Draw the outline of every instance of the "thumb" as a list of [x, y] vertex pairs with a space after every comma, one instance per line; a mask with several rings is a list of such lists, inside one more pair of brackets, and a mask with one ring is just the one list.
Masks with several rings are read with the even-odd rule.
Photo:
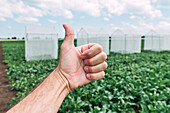
[[64, 43], [66, 43], [70, 45], [74, 45], [74, 30], [71, 28], [72, 27], [66, 24], [63, 24], [63, 26], [65, 30], [65, 34]]

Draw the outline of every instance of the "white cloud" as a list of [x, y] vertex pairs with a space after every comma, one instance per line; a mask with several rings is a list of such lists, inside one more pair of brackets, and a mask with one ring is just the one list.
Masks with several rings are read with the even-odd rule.
[[57, 22], [54, 20], [48, 19], [49, 22], [55, 24]]
[[137, 16], [131, 16], [128, 18], [133, 19], [137, 18], [135, 17]]
[[100, 5], [102, 9], [100, 10], [106, 9], [107, 11], [103, 13], [107, 13], [109, 15], [113, 14], [118, 15], [124, 14], [123, 13], [124, 7], [121, 2], [122, 2], [124, 1], [114, 0], [107, 0], [107, 2], [104, 0], [100, 0]]
[[147, 34], [150, 30], [153, 30], [160, 34], [166, 34], [170, 33], [170, 28], [169, 30], [170, 26], [170, 22], [165, 21], [161, 21], [156, 24], [154, 24], [151, 22], [147, 22], [147, 23], [141, 20], [140, 19], [138, 25], [131, 24], [126, 22], [122, 22], [122, 26], [119, 28], [122, 30], [126, 33], [131, 34], [137, 33], [143, 35]]
[[139, 30], [138, 32], [138, 27], [136, 25], [125, 22], [120, 23], [122, 24], [122, 26], [121, 31], [122, 29], [124, 33], [127, 34], [140, 34]]
[[106, 21], [109, 21], [109, 18], [106, 17], [102, 18]]
[[[1, 21], [5, 21], [6, 19], [4, 18], [12, 18], [18, 22], [21, 23], [31, 22], [34, 21], [34, 22], [38, 20], [37, 17], [41, 17], [43, 16], [43, 12], [40, 10], [34, 7], [32, 7], [26, 4], [24, 4], [24, 2], [20, 0], [1, 0], [0, 5], [1, 6], [0, 9], [0, 19]], [[14, 16], [15, 14], [15, 18]], [[24, 18], [21, 18], [22, 17]]]
[[170, 23], [169, 23], [165, 21], [161, 21], [158, 26], [162, 28], [164, 27], [169, 28], [170, 28]]
[[13, 14], [12, 14], [10, 5], [7, 0], [1, 0], [0, 5], [0, 19], [1, 21], [5, 21], [5, 18], [12, 18], [13, 16]]
[[14, 1], [12, 2], [11, 3], [12, 12], [18, 16], [17, 18], [16, 16], [14, 20], [19, 23], [32, 23], [32, 22], [34, 23], [39, 21], [38, 17], [42, 17], [43, 16], [43, 12], [42, 11], [38, 9], [25, 4], [23, 3], [25, 2], [18, 0], [20, 1], [16, 0], [12, 0]]
[[69, 24], [73, 24], [73, 21], [69, 21]]
[[150, 0], [154, 3], [156, 3], [158, 1], [156, 0]]
[[41, 9], [43, 11], [44, 15], [60, 16], [62, 16], [66, 18], [71, 19], [74, 17], [71, 11], [67, 9], [69, 8], [65, 6], [67, 5], [63, 3], [65, 2], [64, 1], [58, 0], [33, 0], [35, 1], [35, 5]]
[[162, 17], [162, 19], [166, 21], [170, 21], [170, 17]]
[[11, 29], [13, 27], [9, 26], [8, 25], [8, 29]]
[[126, 13], [131, 14], [144, 14], [148, 15], [152, 17], [161, 16], [161, 12], [152, 5], [151, 2], [157, 2], [163, 5], [169, 5], [170, 1], [168, 0], [144, 0], [140, 1], [134, 0], [107, 0], [107, 2], [104, 0], [55, 0], [28, 0], [28, 2], [24, 2], [21, 0], [1, 0], [0, 5], [4, 7], [0, 7], [0, 17], [8, 17], [12, 17], [14, 13], [21, 16], [37, 17], [41, 17], [44, 15], [60, 16], [64, 16], [66, 18], [73, 18], [72, 10], [73, 11], [83, 12], [93, 16], [97, 16], [106, 15], [110, 17], [111, 17], [112, 14], [119, 15]]
[[66, 18], [70, 19], [74, 18], [73, 11], [78, 12], [82, 12], [95, 17], [101, 16], [110, 17], [113, 15], [131, 14], [132, 15], [138, 14], [139, 15], [145, 15], [151, 18], [159, 17], [163, 16], [162, 15], [161, 11], [152, 5], [152, 2], [157, 2], [163, 5], [167, 4], [168, 3], [170, 4], [169, 0], [144, 0], [140, 1], [134, 0], [107, 0], [107, 3], [106, 0], [29, 0], [24, 2], [21, 0], [1, 0], [0, 5], [4, 7], [0, 7], [0, 20], [3, 21], [7, 18], [13, 18], [13, 15], [18, 18], [18, 16], [28, 17], [33, 18], [37, 18], [47, 15], [58, 16], [62, 16]]
[[112, 26], [114, 26], [114, 24], [109, 24]]
[[161, 17], [162, 15], [161, 11], [157, 9], [153, 6], [151, 4], [150, 0], [143, 0], [139, 2], [140, 1], [134, 0], [124, 0], [123, 4], [124, 6], [124, 13], [133, 14], [147, 15], [148, 17], [153, 18], [157, 17]]
[[[127, 14], [135, 14], [146, 15], [151, 18], [160, 17], [162, 16], [162, 14], [160, 10], [155, 8], [151, 3], [151, 0], [144, 0], [140, 1], [134, 0], [107, 0], [107, 2], [104, 0], [63, 0], [34, 0], [36, 1], [36, 5], [47, 14], [54, 16], [62, 16], [66, 18], [72, 19], [73, 17], [72, 11], [83, 12], [95, 17], [102, 16], [106, 16], [111, 17], [111, 15], [121, 15], [126, 13]], [[154, 0], [152, 0], [152, 2], [157, 2]]]
[[83, 19], [86, 17], [84, 16], [79, 17], [82, 19]]
[[152, 23], [146, 23], [143, 21], [139, 20], [138, 23], [134, 23], [122, 22], [119, 26], [115, 26], [114, 25], [113, 30], [118, 29], [122, 30], [125, 34], [134, 34], [143, 35], [150, 31], [151, 29], [155, 30], [156, 25], [155, 27]]
[[151, 30], [153, 30], [157, 32], [159, 34], [166, 34], [170, 33], [170, 29], [169, 31], [170, 26], [170, 22], [164, 21], [160, 21], [160, 22], [156, 24], [150, 23], [146, 23], [144, 22], [140, 23], [139, 27], [138, 25], [138, 29], [142, 31], [142, 32], [146, 34], [147, 33]]
[[158, 0], [158, 6], [161, 8], [168, 8], [169, 10], [170, 6], [170, 0]]
[[162, 21], [158, 23], [157, 27], [157, 31], [160, 33], [170, 33], [170, 28], [169, 30], [170, 26], [170, 23], [166, 21]]
[[0, 17], [0, 21], [6, 21], [6, 19], [2, 17]]
[[141, 23], [139, 23], [142, 28], [142, 25], [144, 29], [149, 29], [147, 30], [151, 29], [154, 29], [155, 31], [155, 26], [151, 23], [139, 22]]
[[21, 15], [24, 16], [39, 17], [43, 16], [43, 12], [40, 10], [34, 7], [32, 7], [28, 5], [24, 4], [24, 2], [19, 0], [20, 1], [17, 1], [13, 0], [16, 2], [11, 2], [11, 4], [12, 12], [21, 16]]
[[98, 0], [82, 0], [84, 1], [76, 0], [68, 0], [70, 1], [66, 0], [34, 0], [36, 1], [36, 5], [41, 9], [47, 14], [54, 16], [62, 16], [66, 18], [71, 19], [74, 17], [72, 13], [72, 11], [84, 12], [92, 16], [96, 16], [94, 17], [100, 16], [100, 12], [99, 7]]
[[37, 18], [33, 17], [25, 17], [21, 16], [17, 18], [15, 18], [15, 20], [16, 22], [21, 23], [32, 23], [39, 22], [39, 20]]

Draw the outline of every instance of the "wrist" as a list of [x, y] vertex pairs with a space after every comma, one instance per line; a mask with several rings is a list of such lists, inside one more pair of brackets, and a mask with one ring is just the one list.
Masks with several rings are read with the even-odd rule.
[[71, 90], [68, 80], [64, 75], [59, 68], [58, 66], [54, 71], [55, 74], [54, 75], [57, 81], [62, 85], [64, 85], [65, 89], [65, 91], [66, 89], [68, 93], [72, 91]]

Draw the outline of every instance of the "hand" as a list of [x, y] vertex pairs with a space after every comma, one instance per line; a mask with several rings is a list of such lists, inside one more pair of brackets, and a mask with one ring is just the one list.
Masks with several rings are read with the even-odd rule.
[[74, 32], [72, 28], [68, 25], [67, 24], [63, 24], [63, 26], [65, 30], [65, 36], [62, 46], [61, 44], [60, 59], [59, 64], [57, 68], [63, 77], [65, 77], [68, 82], [70, 90], [72, 90], [78, 87], [86, 84], [94, 80], [97, 80], [103, 78], [105, 74], [104, 71], [107, 67], [107, 63], [105, 61], [107, 57], [107, 55], [103, 52], [102, 51], [102, 47], [98, 44], [92, 43], [94, 44], [89, 44], [78, 47], [75, 47], [74, 44]]

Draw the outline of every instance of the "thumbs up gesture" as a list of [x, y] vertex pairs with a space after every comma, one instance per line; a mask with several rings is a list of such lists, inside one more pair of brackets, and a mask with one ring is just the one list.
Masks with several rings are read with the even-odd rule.
[[107, 67], [107, 63], [105, 61], [107, 57], [107, 55], [103, 52], [102, 51], [102, 47], [98, 44], [93, 43], [80, 46], [81, 47], [75, 47], [74, 44], [74, 32], [72, 28], [68, 25], [67, 24], [63, 24], [63, 26], [65, 30], [65, 37], [63, 42], [61, 46], [60, 56], [60, 60], [57, 69], [61, 76], [65, 78], [65, 79], [68, 84], [70, 91], [78, 87], [86, 84], [94, 80], [98, 80], [104, 77], [105, 74], [104, 71]]

